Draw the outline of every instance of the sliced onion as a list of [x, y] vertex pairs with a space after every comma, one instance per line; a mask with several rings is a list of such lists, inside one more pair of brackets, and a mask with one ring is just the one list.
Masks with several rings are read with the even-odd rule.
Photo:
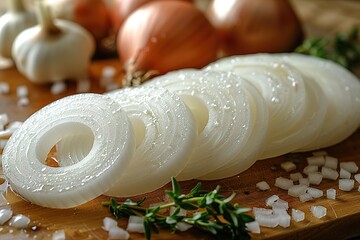
[[4, 209], [0, 209], [0, 225], [2, 225], [6, 223], [13, 215], [13, 213], [11, 209], [3, 208]]
[[157, 189], [163, 186], [170, 181], [171, 177], [179, 174], [187, 163], [196, 140], [197, 134], [195, 121], [190, 111], [177, 95], [163, 88], [142, 87], [142, 88], [120, 90], [107, 94], [119, 103], [130, 118], [136, 132], [138, 145], [135, 152], [135, 155], [126, 172], [106, 194], [112, 196], [128, 196], [146, 193]]
[[[135, 147], [135, 138], [132, 126], [126, 114], [120, 109], [120, 105], [111, 99], [102, 95], [94, 94], [80, 94], [61, 99], [43, 108], [27, 119], [21, 127], [10, 139], [4, 151], [3, 158], [3, 166], [4, 172], [13, 190], [26, 199], [38, 205], [55, 208], [70, 208], [86, 202], [102, 194], [110, 188], [123, 173], [133, 155]], [[93, 135], [93, 146], [88, 154], [80, 161], [74, 164], [60, 163], [60, 167], [51, 167], [44, 164], [45, 160], [51, 148], [62, 139], [70, 136], [83, 134], [85, 132]]]
[[313, 78], [322, 88], [325, 94], [328, 107], [325, 118], [323, 122], [319, 136], [306, 146], [301, 148], [302, 151], [308, 151], [333, 145], [343, 140], [349, 136], [359, 127], [360, 121], [360, 84], [356, 77], [344, 68], [333, 62], [315, 57], [298, 54], [277, 54], [278, 57], [299, 69], [304, 74]]
[[30, 223], [30, 219], [28, 217], [21, 214], [17, 214], [19, 215], [14, 216], [10, 219], [8, 224], [13, 227], [22, 229], [27, 228], [28, 224]]
[[176, 178], [180, 180], [186, 180], [200, 177], [205, 175], [218, 169], [234, 159], [239, 158], [244, 152], [245, 147], [256, 121], [251, 113], [251, 104], [244, 89], [238, 81], [237, 76], [229, 73], [211, 72], [204, 72], [196, 70], [178, 70], [154, 79], [147, 84], [165, 87], [179, 95], [181, 99], [190, 98], [191, 100], [185, 101], [190, 109], [194, 109], [193, 105], [206, 107], [202, 112], [209, 114], [202, 117], [208, 120], [199, 135], [197, 143], [194, 146], [194, 150], [188, 163], [185, 168]]

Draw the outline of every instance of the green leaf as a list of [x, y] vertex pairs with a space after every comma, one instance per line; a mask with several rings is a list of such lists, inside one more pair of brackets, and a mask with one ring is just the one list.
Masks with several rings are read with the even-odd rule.
[[199, 195], [199, 191], [200, 191], [202, 185], [201, 182], [198, 182], [194, 188], [190, 190], [189, 194], [187, 195], [190, 197], [194, 197]]
[[174, 196], [178, 197], [181, 193], [181, 189], [180, 185], [174, 177], [171, 178], [172, 187], [172, 191], [174, 194]]

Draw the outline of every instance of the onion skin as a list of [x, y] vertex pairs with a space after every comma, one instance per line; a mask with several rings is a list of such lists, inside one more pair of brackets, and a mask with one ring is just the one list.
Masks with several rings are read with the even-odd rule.
[[145, 76], [150, 72], [156, 72], [156, 74], [162, 74], [166, 72], [183, 68], [200, 68], [216, 59], [219, 45], [218, 37], [215, 30], [203, 13], [192, 4], [181, 1], [155, 1], [142, 6], [127, 18], [119, 32], [117, 40], [118, 53], [123, 64], [126, 75], [129, 76], [142, 75], [141, 81], [146, 80]]
[[[109, 14], [112, 27], [114, 32], [117, 33], [119, 30], [121, 26], [128, 16], [138, 8], [143, 5], [150, 2], [154, 1], [156, 0], [114, 0], [114, 2], [110, 5], [109, 10]], [[191, 0], [183, 0], [181, 1], [194, 2]]]
[[303, 33], [300, 22], [290, 3], [286, 0], [242, 0], [228, 1], [214, 0], [210, 5], [207, 11], [207, 15], [210, 21], [216, 28], [222, 43], [222, 50], [225, 55], [247, 54], [263, 52], [269, 53], [284, 52], [289, 52], [295, 49], [301, 42], [303, 38]]

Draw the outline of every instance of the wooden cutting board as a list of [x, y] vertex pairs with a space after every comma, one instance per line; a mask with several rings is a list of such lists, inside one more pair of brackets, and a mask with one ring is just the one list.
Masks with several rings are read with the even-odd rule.
[[[288, 196], [286, 192], [273, 187], [276, 177], [281, 176], [288, 177], [288, 173], [281, 170], [272, 170], [282, 162], [290, 159], [298, 162], [297, 169], [301, 170], [305, 164], [305, 158], [312, 153], [303, 153], [301, 154], [291, 154], [267, 160], [259, 161], [248, 170], [234, 177], [216, 181], [207, 181], [202, 183], [205, 189], [212, 189], [221, 184], [223, 194], [228, 195], [233, 192], [237, 193], [236, 202], [247, 207], [265, 207], [264, 200], [275, 193], [288, 202], [291, 208], [298, 208], [306, 213], [305, 221], [298, 223], [292, 222], [291, 226], [285, 229], [280, 227], [274, 229], [262, 228], [262, 234], [252, 234], [253, 239], [342, 239], [360, 235], [360, 194], [357, 190], [359, 184], [356, 184], [356, 189], [350, 192], [345, 192], [338, 190], [337, 182], [324, 180], [318, 188], [324, 190], [335, 187], [338, 191], [337, 200], [329, 200], [324, 197], [307, 203], [301, 203], [298, 199]], [[67, 239], [107, 239], [107, 233], [101, 228], [103, 217], [111, 216], [106, 207], [101, 206], [101, 201], [108, 201], [108, 197], [102, 196], [88, 203], [72, 209], [59, 210], [40, 207], [27, 202], [13, 194], [10, 190], [6, 197], [14, 214], [23, 214], [31, 218], [31, 227], [25, 232], [40, 239], [49, 239], [54, 231], [64, 229], [66, 233]], [[306, 33], [310, 36], [329, 34], [339, 31], [346, 31], [355, 25], [360, 27], [360, 2], [347, 0], [330, 1], [326, 0], [297, 0], [293, 2], [303, 22]], [[5, 112], [9, 115], [11, 121], [24, 120], [37, 110], [51, 102], [62, 97], [76, 93], [74, 83], [68, 83], [68, 90], [62, 95], [50, 95], [50, 86], [38, 86], [30, 83], [26, 78], [19, 74], [15, 67], [0, 70], [0, 82], [9, 82], [11, 91], [9, 95], [0, 95], [0, 113]], [[356, 161], [360, 166], [360, 133], [359, 131], [345, 141], [325, 150], [332, 156], [337, 157], [341, 161]], [[90, 76], [92, 83], [91, 92], [100, 93], [106, 91], [99, 85], [99, 77], [104, 66], [110, 65], [120, 69], [122, 65], [115, 59], [94, 61], [90, 67]], [[211, 236], [195, 230], [190, 230], [184, 233], [174, 234], [168, 231], [162, 231], [160, 235], [155, 235], [152, 239], [211, 239]], [[16, 87], [26, 85], [29, 89], [30, 105], [23, 107], [17, 106]], [[146, 195], [146, 204], [161, 202], [164, 196], [164, 189], [170, 189], [169, 184], [163, 188]], [[311, 205], [321, 205], [326, 207], [328, 213], [325, 218], [319, 219], [312, 217], [309, 210]], [[272, 186], [269, 191], [261, 192], [254, 187], [256, 183], [265, 180]], [[187, 181], [180, 183], [184, 190], [189, 190], [197, 181]], [[0, 228], [0, 237], [11, 230], [6, 227]], [[131, 239], [145, 239], [141, 234], [131, 234]], [[119, 220], [119, 225], [126, 228], [126, 220]], [[118, 74], [119, 80], [122, 75]]]

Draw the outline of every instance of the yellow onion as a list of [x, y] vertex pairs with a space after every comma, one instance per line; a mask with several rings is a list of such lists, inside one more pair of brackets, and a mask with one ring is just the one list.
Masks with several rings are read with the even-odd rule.
[[172, 1], [156, 1], [148, 3], [139, 8], [129, 16], [123, 24], [118, 34], [117, 42], [118, 52], [122, 61], [128, 82], [134, 83], [135, 78], [140, 81], [144, 81], [153, 73], [156, 75], [165, 73], [169, 71], [185, 68], [200, 68], [215, 60], [217, 56], [218, 44], [218, 38], [215, 30], [203, 13], [190, 3], [182, 1]]
[[217, 30], [222, 43], [222, 50], [225, 55], [246, 54], [257, 53], [262, 52], [266, 53], [285, 52], [291, 51], [303, 40], [303, 33], [300, 22], [295, 12], [290, 3], [286, 0], [229, 0], [225, 1], [221, 0], [214, 0], [210, 5], [207, 12], [208, 18]]

